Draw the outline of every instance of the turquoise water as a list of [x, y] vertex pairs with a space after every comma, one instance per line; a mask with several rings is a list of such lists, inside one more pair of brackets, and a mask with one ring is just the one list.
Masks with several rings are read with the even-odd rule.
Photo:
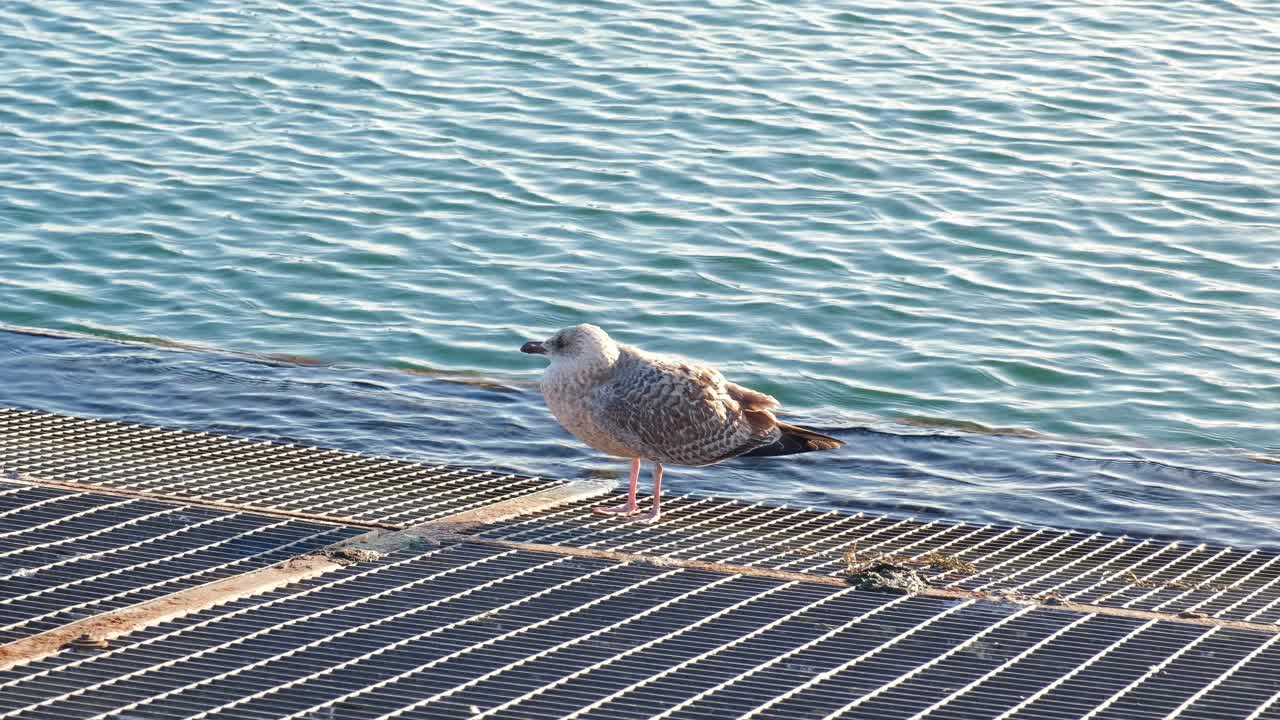
[[[733, 379], [776, 395], [797, 418], [823, 427], [907, 432], [918, 423], [1001, 429], [1042, 439], [983, 439], [1023, 458], [1067, 441], [1143, 458], [1174, 451], [1189, 468], [1280, 454], [1280, 83], [1272, 3], [1148, 3], [1115, 7], [1067, 2], [678, 3], [387, 2], [5, 3], [0, 13], [0, 323], [151, 343], [306, 358], [355, 377], [404, 370], [492, 379], [526, 397], [541, 363], [516, 351], [522, 341], [585, 320], [643, 347], [715, 361]], [[540, 469], [550, 445], [572, 447], [537, 406], [516, 431], [501, 417], [467, 430], [506, 439], [468, 462]], [[820, 457], [803, 461], [808, 489], [754, 487], [753, 496], [826, 502], [875, 497], [850, 468]], [[1141, 475], [1111, 509], [1105, 484], [1083, 486], [1087, 522], [1148, 511], [1174, 525], [1180, 495], [1149, 490]], [[1014, 493], [1046, 493], [1024, 465], [1026, 486], [968, 514], [1010, 521], [1053, 521], [1055, 514], [1019, 509]], [[10, 391], [8, 402], [65, 407], [58, 371]], [[1275, 492], [1252, 487], [1215, 502], [1210, 482], [1196, 512], [1275, 501]], [[729, 495], [786, 464], [697, 481]], [[955, 492], [943, 482], [921, 481], [903, 507]], [[997, 482], [977, 465], [964, 470], [968, 487]], [[165, 401], [124, 408], [164, 421]], [[1275, 466], [1253, 462], [1244, 475], [1276, 478]], [[479, 391], [467, 401], [481, 418], [492, 398]], [[422, 380], [413, 397], [430, 404], [436, 386]], [[114, 354], [77, 346], [48, 356]], [[439, 433], [411, 451], [430, 454]]]

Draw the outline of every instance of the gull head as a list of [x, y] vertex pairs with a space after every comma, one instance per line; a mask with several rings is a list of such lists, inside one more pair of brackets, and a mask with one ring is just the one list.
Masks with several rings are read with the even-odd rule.
[[545, 355], [550, 360], [552, 368], [572, 368], [580, 370], [606, 369], [612, 366], [619, 353], [618, 346], [603, 329], [591, 324], [582, 324], [560, 329], [545, 340], [527, 342], [521, 348], [521, 352]]

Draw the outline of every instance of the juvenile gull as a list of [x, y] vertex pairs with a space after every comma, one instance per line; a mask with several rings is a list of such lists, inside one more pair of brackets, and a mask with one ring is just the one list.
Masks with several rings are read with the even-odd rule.
[[598, 513], [632, 516], [637, 514], [637, 483], [642, 459], [653, 461], [654, 490], [651, 510], [638, 520], [651, 521], [659, 518], [663, 464], [703, 466], [741, 455], [764, 456], [783, 455], [835, 448], [844, 444], [840, 440], [779, 421], [772, 412], [780, 405], [775, 398], [727, 381], [719, 371], [704, 364], [650, 353], [614, 341], [599, 327], [584, 324], [561, 329], [544, 341], [525, 342], [521, 352], [546, 355], [550, 362], [539, 385], [551, 412], [565, 429], [596, 450], [632, 460], [628, 499], [622, 506], [593, 508]]

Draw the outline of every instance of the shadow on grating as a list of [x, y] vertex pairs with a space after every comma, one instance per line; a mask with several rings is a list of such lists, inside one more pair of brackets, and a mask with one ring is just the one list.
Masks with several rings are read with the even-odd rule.
[[1280, 697], [1275, 635], [1061, 611], [1008, 603], [866, 593], [842, 587], [558, 555], [462, 543], [360, 564], [131, 634], [109, 649], [75, 650], [0, 674], [0, 717], [79, 718], [113, 712], [126, 717], [175, 718], [198, 715], [250, 718], [595, 718], [852, 717], [869, 718], [1078, 717], [1097, 710], [1097, 717], [1163, 717], [1176, 709], [1186, 717], [1245, 717]]
[[36, 478], [160, 495], [171, 499], [225, 503], [260, 510], [304, 513], [337, 522], [360, 521], [406, 526], [560, 485], [559, 481], [488, 472], [303, 446], [76, 417], [30, 410], [0, 409], [0, 470], [28, 474]]
[[1280, 554], [1112, 536], [1086, 532], [973, 525], [821, 511], [688, 495], [664, 501], [664, 516], [655, 524], [629, 523], [590, 513], [590, 506], [612, 502], [608, 497], [578, 502], [480, 528], [474, 534], [479, 537], [580, 547], [840, 576], [851, 566], [883, 556], [926, 568], [932, 584], [1024, 598], [1051, 598], [1143, 610], [1201, 613], [1210, 617], [1268, 623], [1280, 620]]
[[360, 530], [316, 523], [197, 508], [177, 504], [14, 484], [0, 484], [0, 643], [42, 632], [83, 618], [240, 573], [247, 572], [358, 534]]

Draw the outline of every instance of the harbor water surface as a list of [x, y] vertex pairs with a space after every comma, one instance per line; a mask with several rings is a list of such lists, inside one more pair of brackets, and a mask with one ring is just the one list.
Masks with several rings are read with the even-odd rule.
[[1276, 7], [1267, 3], [901, 2], [310, 2], [289, 4], [207, 0], [187, 4], [18, 2], [0, 8], [0, 323], [70, 334], [70, 339], [0, 332], [0, 403], [571, 477], [620, 473], [625, 463], [591, 454], [556, 426], [532, 389], [541, 363], [516, 349], [564, 325], [593, 321], [624, 341], [717, 363], [733, 380], [776, 395], [793, 418], [848, 441], [841, 451], [669, 473], [669, 490], [972, 521], [1070, 526], [1256, 545], [1280, 543], [1280, 187]]

